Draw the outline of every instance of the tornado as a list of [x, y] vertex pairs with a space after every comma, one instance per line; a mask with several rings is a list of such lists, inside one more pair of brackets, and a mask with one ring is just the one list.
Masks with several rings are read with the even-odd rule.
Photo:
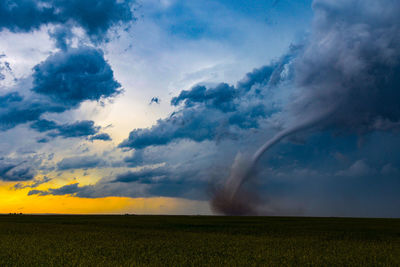
[[316, 116], [312, 116], [307, 120], [279, 132], [265, 143], [249, 158], [246, 157], [240, 153], [237, 154], [231, 168], [230, 175], [226, 182], [222, 187], [217, 189], [211, 202], [211, 207], [215, 212], [227, 215], [257, 215], [256, 207], [254, 207], [254, 199], [255, 194], [252, 192], [246, 192], [242, 190], [243, 184], [256, 176], [256, 166], [262, 156], [272, 147], [283, 139], [292, 135], [311, 128], [326, 120], [333, 112], [333, 108]]

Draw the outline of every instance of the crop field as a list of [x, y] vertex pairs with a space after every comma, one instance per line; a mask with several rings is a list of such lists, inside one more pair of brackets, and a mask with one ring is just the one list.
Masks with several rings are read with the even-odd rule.
[[45, 216], [5, 215], [0, 217], [0, 266], [289, 266], [400, 266], [400, 219], [395, 219], [308, 218], [296, 217], [223, 217], [201, 216]]

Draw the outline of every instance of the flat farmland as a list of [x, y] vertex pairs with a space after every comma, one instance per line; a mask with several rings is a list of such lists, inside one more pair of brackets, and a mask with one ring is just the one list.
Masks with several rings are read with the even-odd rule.
[[111, 215], [105, 216], [45, 215], [5, 215], [0, 217], [0, 266], [400, 266], [400, 219], [323, 218], [289, 217], [229, 217], [207, 216], [139, 216], [133, 215], [123, 216]]

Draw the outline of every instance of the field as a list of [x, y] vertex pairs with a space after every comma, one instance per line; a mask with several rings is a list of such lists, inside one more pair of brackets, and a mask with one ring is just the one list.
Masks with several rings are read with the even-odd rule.
[[305, 218], [297, 217], [229, 217], [185, 216], [36, 216], [13, 215], [15, 216], [0, 216], [0, 266], [288, 266], [304, 266], [400, 266], [400, 219]]

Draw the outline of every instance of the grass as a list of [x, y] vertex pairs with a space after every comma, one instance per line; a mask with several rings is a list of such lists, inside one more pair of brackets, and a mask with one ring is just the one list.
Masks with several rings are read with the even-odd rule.
[[203, 216], [0, 216], [0, 266], [305, 266], [400, 266], [400, 219], [312, 218], [290, 217], [211, 217]]

